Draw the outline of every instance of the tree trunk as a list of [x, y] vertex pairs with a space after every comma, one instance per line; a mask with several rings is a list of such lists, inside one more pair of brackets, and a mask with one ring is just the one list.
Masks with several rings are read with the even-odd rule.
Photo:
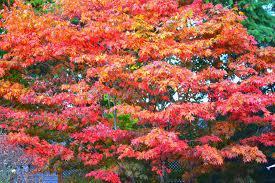
[[165, 161], [162, 161], [162, 175], [160, 177], [160, 183], [165, 183], [165, 173], [166, 175], [165, 166]]
[[117, 130], [117, 109], [115, 109], [114, 112], [114, 128], [113, 126], [114, 130]]
[[161, 175], [160, 178], [160, 183], [165, 183], [164, 179], [164, 175]]
[[58, 175], [57, 173], [58, 177], [58, 183], [63, 183], [63, 178], [62, 171], [58, 171]]
[[[117, 110], [116, 108], [113, 112], [114, 121], [113, 128], [115, 130], [117, 130]], [[116, 107], [116, 102], [114, 98], [114, 107]]]

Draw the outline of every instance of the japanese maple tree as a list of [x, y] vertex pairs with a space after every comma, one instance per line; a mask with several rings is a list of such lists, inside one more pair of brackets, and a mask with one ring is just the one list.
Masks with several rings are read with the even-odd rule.
[[[173, 170], [168, 166], [170, 162], [178, 161], [183, 169], [182, 180], [193, 181], [200, 175], [211, 170], [223, 168], [233, 159], [238, 159], [241, 164], [250, 162], [265, 163], [269, 158], [268, 147], [274, 146], [274, 78], [274, 47], [258, 48], [255, 39], [248, 34], [241, 22], [245, 17], [231, 10], [199, 0], [190, 1], [162, 0], [59, 0], [39, 6], [39, 12], [26, 1], [16, 0], [13, 4], [3, 9], [1, 23], [2, 30], [0, 45], [3, 55], [0, 61], [0, 118], [1, 126], [9, 135], [9, 141], [24, 148], [26, 153], [33, 158], [33, 163], [39, 171], [52, 170], [60, 173], [70, 169], [80, 169], [85, 173], [87, 178], [99, 179], [107, 182], [166, 181], [165, 177]], [[145, 177], [131, 170], [131, 164], [135, 164]]]

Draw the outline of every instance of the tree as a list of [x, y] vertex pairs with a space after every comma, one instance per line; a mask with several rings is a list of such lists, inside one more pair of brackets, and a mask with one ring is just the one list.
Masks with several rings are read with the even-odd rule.
[[[178, 160], [185, 171], [181, 177], [187, 181], [193, 181], [200, 175], [215, 169], [226, 168], [231, 159], [241, 158], [240, 164], [251, 162], [266, 163], [269, 155], [265, 146], [274, 146], [274, 108], [274, 76], [273, 71], [274, 47], [258, 48], [253, 37], [249, 35], [242, 24], [243, 16], [220, 5], [205, 4], [200, 0], [183, 4], [173, 0], [164, 1], [156, 0], [131, 0], [107, 1], [87, 0], [83, 1], [61, 0], [50, 6], [46, 4], [40, 12], [22, 1], [17, 1], [10, 7], [3, 11], [2, 25], [4, 32], [1, 36], [0, 48], [5, 52], [0, 62], [0, 91], [1, 105], [0, 116], [1, 126], [9, 135], [10, 142], [23, 147], [28, 155], [32, 156], [34, 165], [41, 171], [48, 170], [62, 172], [69, 169], [81, 169], [88, 178], [100, 179], [109, 182], [164, 181], [171, 171], [167, 163]], [[130, 165], [137, 168], [133, 170]]]

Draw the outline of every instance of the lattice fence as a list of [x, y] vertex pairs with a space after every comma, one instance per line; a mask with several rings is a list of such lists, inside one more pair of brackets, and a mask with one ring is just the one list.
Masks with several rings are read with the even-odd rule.
[[168, 167], [171, 171], [171, 173], [166, 176], [166, 179], [168, 183], [183, 183], [182, 178], [181, 178], [183, 170], [182, 167], [178, 161], [174, 161], [172, 162], [168, 162]]
[[20, 158], [23, 154], [23, 150], [14, 146], [7, 144], [6, 138], [7, 138], [5, 134], [0, 134], [0, 182], [3, 183], [8, 183], [12, 181], [15, 177], [17, 171], [17, 167], [24, 165], [29, 163], [30, 160], [27, 158]]

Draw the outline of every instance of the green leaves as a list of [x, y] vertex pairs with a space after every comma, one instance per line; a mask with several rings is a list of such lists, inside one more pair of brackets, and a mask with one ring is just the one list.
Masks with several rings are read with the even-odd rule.
[[[118, 124], [117, 122], [119, 129], [124, 130], [133, 130], [137, 128], [137, 125], [138, 119], [133, 119], [132, 120], [131, 115], [127, 114], [122, 114], [124, 115], [120, 115], [116, 118], [118, 119]], [[107, 114], [106, 116], [108, 119], [112, 119], [113, 121], [114, 117], [113, 113], [109, 113], [111, 114]]]
[[28, 86], [28, 81], [22, 77], [22, 74], [17, 70], [12, 70], [14, 69], [10, 70], [8, 75], [3, 78], [6, 80], [8, 80], [13, 82], [17, 82], [24, 85], [24, 86]]
[[131, 116], [127, 114], [126, 115], [122, 115], [118, 116], [119, 123], [118, 124], [119, 128], [125, 130], [132, 130], [136, 128], [136, 125], [138, 121], [138, 119], [131, 119]]
[[[0, 50], [0, 58], [3, 58], [3, 55], [7, 53], [6, 51]], [[3, 33], [5, 31], [2, 29], [0, 29], [0, 32]]]
[[31, 4], [33, 8], [34, 8], [38, 11], [43, 11], [43, 6], [49, 3], [53, 3], [53, 0], [27, 0], [26, 3]]
[[81, 22], [80, 21], [78, 17], [73, 17], [70, 21], [72, 24], [77, 25]]

